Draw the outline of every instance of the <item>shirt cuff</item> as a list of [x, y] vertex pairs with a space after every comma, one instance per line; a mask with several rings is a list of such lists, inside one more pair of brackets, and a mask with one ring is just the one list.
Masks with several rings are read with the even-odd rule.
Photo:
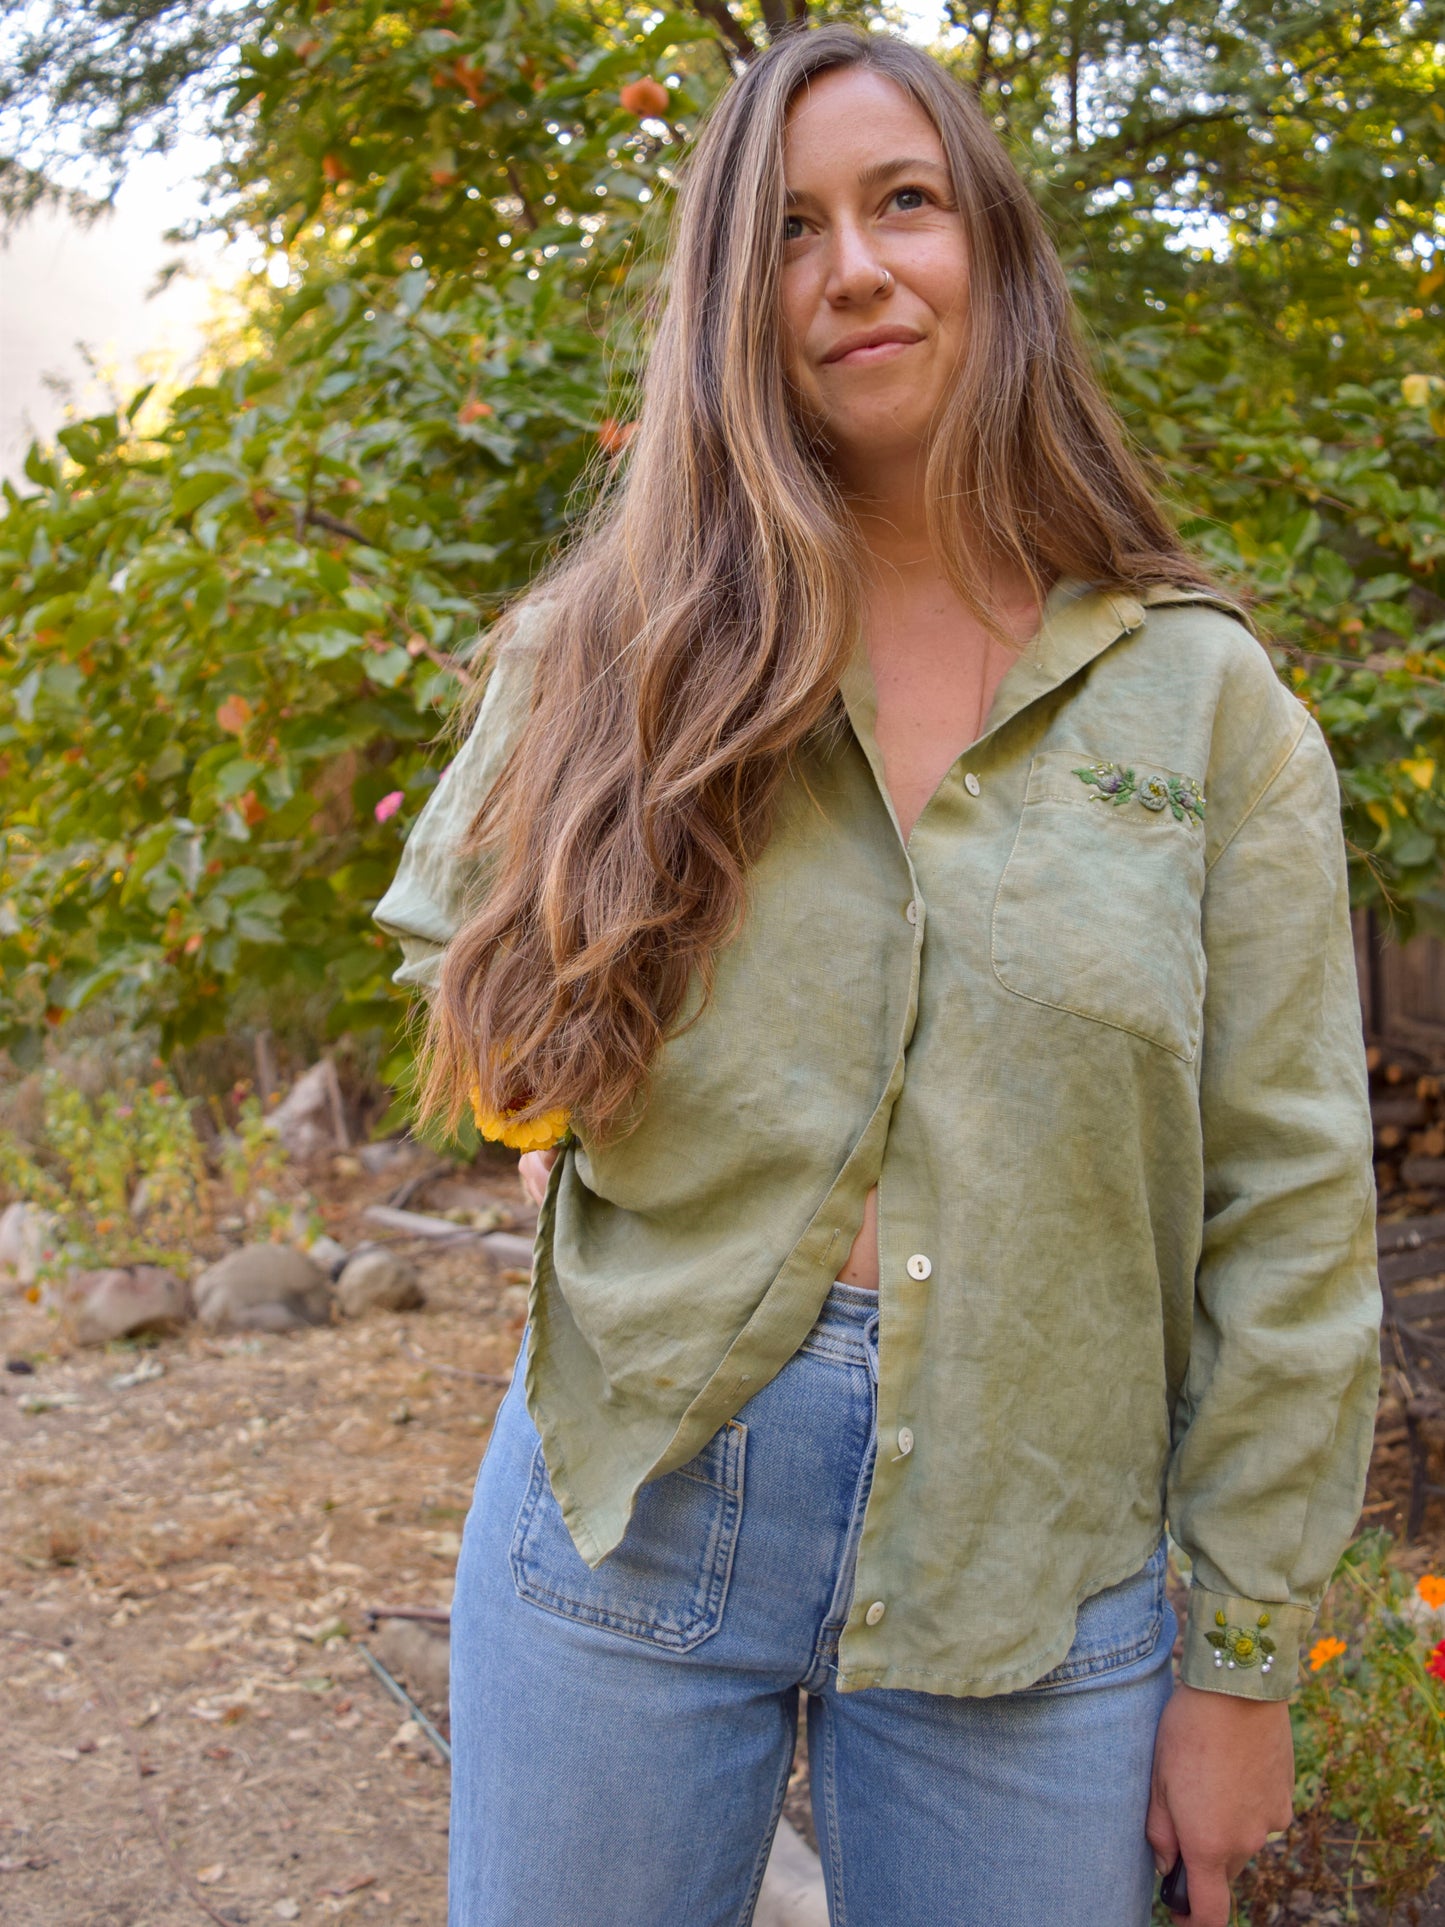
[[1257, 1700], [1289, 1700], [1299, 1684], [1300, 1647], [1314, 1619], [1313, 1609], [1295, 1604], [1257, 1601], [1217, 1592], [1194, 1582], [1188, 1591], [1186, 1629], [1180, 1667], [1180, 1682], [1195, 1688]]

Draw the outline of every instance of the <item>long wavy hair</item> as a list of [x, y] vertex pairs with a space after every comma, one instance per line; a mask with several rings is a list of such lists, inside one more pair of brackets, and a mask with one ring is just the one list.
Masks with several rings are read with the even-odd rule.
[[[487, 1108], [526, 1120], [565, 1107], [580, 1137], [600, 1142], [635, 1123], [656, 1052], [677, 1031], [696, 972], [696, 1021], [713, 989], [716, 954], [742, 928], [749, 870], [769, 839], [779, 790], [807, 740], [840, 718], [839, 680], [859, 629], [864, 577], [855, 521], [787, 377], [780, 318], [785, 114], [799, 87], [826, 70], [861, 66], [890, 78], [931, 117], [947, 159], [970, 259], [970, 337], [930, 438], [925, 479], [928, 535], [958, 596], [992, 635], [1009, 640], [990, 584], [1021, 572], [1041, 596], [1061, 573], [1102, 586], [1215, 585], [1173, 530], [1088, 363], [1061, 264], [1038, 207], [974, 97], [930, 56], [894, 35], [832, 24], [782, 36], [718, 98], [682, 168], [638, 418], [626, 451], [568, 543], [489, 632], [492, 664], [529, 609], [539, 630], [529, 716], [466, 838], [486, 885], [446, 951], [418, 1052], [417, 1111], [456, 1127], [475, 1083]], [[481, 699], [476, 688], [461, 715], [464, 733]]]

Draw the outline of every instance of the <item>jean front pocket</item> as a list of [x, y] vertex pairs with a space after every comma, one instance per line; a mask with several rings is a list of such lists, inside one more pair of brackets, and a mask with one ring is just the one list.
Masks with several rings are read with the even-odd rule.
[[575, 1548], [552, 1492], [540, 1442], [534, 1453], [529, 1484], [513, 1537], [510, 1560], [518, 1597], [554, 1613], [678, 1653], [690, 1651], [719, 1630], [741, 1521], [747, 1426], [732, 1419], [686, 1465], [641, 1487], [624, 1539], [596, 1568], [589, 1568]]
[[1064, 1660], [1025, 1691], [1036, 1692], [1083, 1686], [1105, 1679], [1153, 1653], [1159, 1643], [1166, 1607], [1165, 1578], [1168, 1542], [1163, 1536], [1144, 1566], [1124, 1580], [1087, 1597], [1078, 1608], [1075, 1637]]

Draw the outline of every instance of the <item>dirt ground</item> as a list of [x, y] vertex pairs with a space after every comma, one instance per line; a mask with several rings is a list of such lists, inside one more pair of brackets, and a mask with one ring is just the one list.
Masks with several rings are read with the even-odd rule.
[[[0, 1303], [0, 1342], [7, 1359], [34, 1370], [0, 1374], [0, 1449], [6, 1469], [0, 1530], [0, 1689], [7, 1770], [0, 1782], [0, 1919], [9, 1927], [184, 1927], [208, 1919], [232, 1927], [340, 1916], [404, 1927], [440, 1927], [445, 1918], [447, 1768], [366, 1665], [359, 1642], [377, 1647], [366, 1612], [377, 1605], [446, 1606], [469, 1494], [523, 1325], [521, 1273], [493, 1270], [476, 1246], [412, 1246], [428, 1295], [428, 1307], [285, 1336], [184, 1334], [145, 1348], [68, 1349], [50, 1317], [8, 1289]], [[1407, 1468], [1398, 1416], [1386, 1405], [1363, 1519], [1402, 1533]], [[358, 1214], [398, 1185], [396, 1173], [313, 1182], [331, 1233], [347, 1245], [377, 1235]], [[488, 1160], [466, 1178], [525, 1226], [530, 1216], [512, 1168]], [[1445, 1568], [1445, 1505], [1434, 1503], [1422, 1543], [1401, 1553], [1411, 1571]], [[788, 1810], [806, 1830], [805, 1781], [800, 1770]], [[445, 1707], [426, 1703], [444, 1733]]]

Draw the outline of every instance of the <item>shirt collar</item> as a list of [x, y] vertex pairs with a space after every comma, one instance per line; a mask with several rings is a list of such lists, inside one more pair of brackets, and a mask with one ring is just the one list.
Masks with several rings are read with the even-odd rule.
[[[1032, 702], [1066, 680], [1124, 634], [1131, 632], [1144, 621], [1146, 607], [1173, 603], [1204, 602], [1232, 614], [1257, 636], [1257, 631], [1247, 612], [1227, 597], [1207, 591], [1162, 584], [1135, 593], [1101, 589], [1074, 577], [1062, 576], [1055, 581], [1043, 603], [1039, 628], [999, 682], [981, 736], [965, 750], [977, 750], [990, 736]], [[860, 635], [839, 683], [852, 728], [866, 746], [874, 742], [877, 716], [876, 688], [865, 643]]]

